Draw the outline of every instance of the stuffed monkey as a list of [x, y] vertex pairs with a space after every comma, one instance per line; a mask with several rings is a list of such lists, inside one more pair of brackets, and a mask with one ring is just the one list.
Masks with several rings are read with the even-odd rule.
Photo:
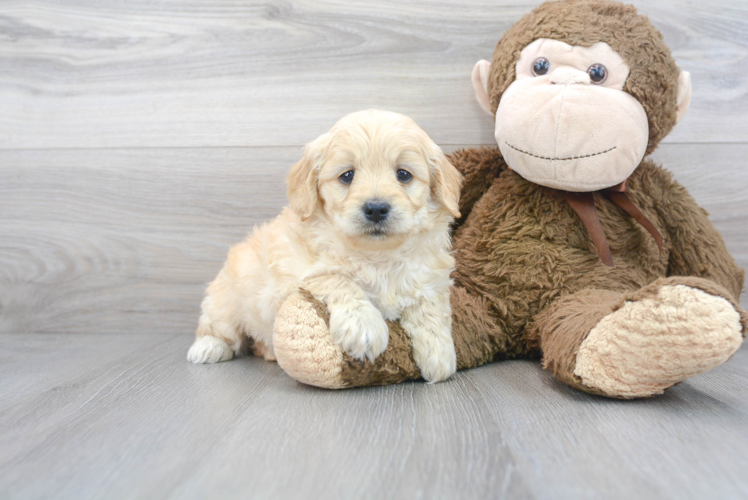
[[[454, 235], [453, 337], [459, 370], [509, 358], [536, 358], [561, 381], [582, 391], [618, 398], [635, 398], [655, 395], [693, 375], [707, 371], [726, 361], [742, 344], [748, 320], [737, 301], [745, 278], [705, 213], [667, 171], [646, 158], [684, 115], [692, 95], [689, 73], [679, 71], [659, 32], [631, 6], [604, 0], [567, 0], [542, 4], [507, 31], [495, 49], [492, 62], [480, 61], [473, 70], [473, 82], [480, 105], [494, 116], [497, 147], [456, 150], [449, 159], [465, 177]], [[391, 322], [388, 349], [373, 362], [353, 359], [331, 341], [326, 307], [303, 290], [288, 299], [277, 318], [274, 335], [275, 353], [282, 368], [298, 381], [322, 387], [337, 388], [396, 383], [420, 377], [406, 335], [397, 322]]]

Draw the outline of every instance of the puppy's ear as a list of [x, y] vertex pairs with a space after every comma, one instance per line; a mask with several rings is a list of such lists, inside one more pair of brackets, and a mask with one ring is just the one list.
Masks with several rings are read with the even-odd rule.
[[287, 178], [287, 190], [290, 207], [303, 221], [309, 218], [315, 210], [319, 202], [318, 191], [318, 175], [322, 164], [321, 145], [325, 142], [324, 138], [326, 134], [306, 146], [303, 158], [293, 166]]
[[444, 206], [451, 215], [456, 218], [460, 216], [459, 207], [459, 203], [460, 191], [463, 179], [461, 174], [448, 160], [440, 148], [435, 143], [433, 146], [433, 155], [429, 156], [432, 176], [432, 190], [437, 201]]

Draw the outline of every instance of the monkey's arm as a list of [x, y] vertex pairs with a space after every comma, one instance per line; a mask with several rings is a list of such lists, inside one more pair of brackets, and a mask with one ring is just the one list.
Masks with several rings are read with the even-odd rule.
[[666, 226], [672, 243], [668, 272], [669, 276], [693, 276], [710, 279], [726, 288], [737, 301], [743, 286], [745, 273], [737, 264], [726, 248], [723, 238], [709, 220], [707, 211], [699, 206], [683, 186], [671, 179], [667, 179], [669, 185], [665, 186], [662, 193], [662, 203], [658, 205], [662, 219]]
[[455, 226], [461, 225], [467, 217], [476, 201], [488, 190], [492, 183], [507, 166], [498, 148], [480, 147], [481, 148], [459, 149], [447, 155], [448, 159], [460, 173], [464, 176], [459, 205], [461, 216], [456, 222]]

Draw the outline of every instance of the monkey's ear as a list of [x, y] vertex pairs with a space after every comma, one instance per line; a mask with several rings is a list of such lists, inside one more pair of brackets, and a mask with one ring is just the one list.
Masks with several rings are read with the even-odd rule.
[[434, 156], [430, 157], [430, 167], [432, 179], [432, 190], [439, 203], [443, 205], [452, 216], [456, 218], [460, 216], [459, 205], [460, 191], [463, 179], [460, 173], [448, 160], [440, 148], [434, 144]]
[[489, 115], [493, 115], [487, 89], [489, 74], [490, 76], [491, 63], [485, 60], [480, 60], [475, 65], [472, 72], [472, 82], [477, 100], [483, 110], [487, 112]]
[[318, 204], [318, 176], [322, 161], [320, 153], [320, 144], [325, 136], [322, 136], [306, 146], [303, 158], [293, 166], [287, 178], [287, 188], [288, 197], [291, 209], [300, 217], [302, 221], [307, 219], [312, 215]]
[[678, 78], [677, 100], [676, 115], [676, 124], [683, 118], [690, 104], [692, 91], [691, 78], [690, 73], [682, 70]]

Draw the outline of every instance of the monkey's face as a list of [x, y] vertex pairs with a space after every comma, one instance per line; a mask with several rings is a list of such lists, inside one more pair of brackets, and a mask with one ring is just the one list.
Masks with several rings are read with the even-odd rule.
[[526, 179], [544, 186], [570, 191], [592, 191], [613, 186], [625, 180], [641, 162], [648, 144], [648, 120], [644, 109], [636, 99], [622, 90], [631, 69], [607, 43], [599, 42], [589, 47], [572, 46], [558, 40], [538, 39], [524, 48], [516, 65], [516, 79], [502, 95], [496, 115], [495, 136], [503, 156], [508, 165]]

